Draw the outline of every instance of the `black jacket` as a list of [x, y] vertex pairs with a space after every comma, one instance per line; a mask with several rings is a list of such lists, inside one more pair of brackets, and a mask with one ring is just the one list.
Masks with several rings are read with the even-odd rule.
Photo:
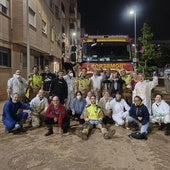
[[58, 77], [54, 79], [53, 78], [50, 88], [50, 96], [55, 96], [53, 95], [61, 96], [65, 99], [67, 98], [68, 94], [68, 87], [66, 81], [65, 82], [64, 78], [60, 79]]
[[[129, 116], [133, 117], [134, 118], [144, 125], [149, 122], [149, 112], [146, 106], [143, 104], [139, 106], [135, 106], [135, 104], [132, 104], [132, 105], [129, 111]], [[142, 120], [138, 120], [138, 117], [142, 117]]]

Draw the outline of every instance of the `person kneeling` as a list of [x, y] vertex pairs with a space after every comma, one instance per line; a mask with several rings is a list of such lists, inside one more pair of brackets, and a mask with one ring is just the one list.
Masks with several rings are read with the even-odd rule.
[[156, 94], [155, 97], [155, 101], [152, 105], [152, 111], [151, 122], [153, 123], [157, 123], [159, 124], [159, 128], [157, 129], [162, 130], [163, 130], [165, 126], [166, 128], [164, 134], [169, 136], [170, 134], [170, 107], [166, 101], [162, 99], [162, 95], [160, 94]]
[[134, 123], [140, 128], [140, 132], [133, 132], [128, 136], [131, 137], [138, 139], [147, 139], [147, 135], [149, 126], [149, 112], [147, 108], [142, 102], [142, 101], [141, 97], [137, 96], [135, 96], [134, 99], [134, 105], [133, 103], [129, 111], [129, 116], [127, 117], [128, 121], [128, 123]]
[[30, 103], [31, 109], [32, 110], [30, 116], [31, 120], [31, 124], [33, 128], [37, 128], [41, 126], [43, 124], [44, 118], [44, 114], [48, 106], [48, 99], [43, 95], [45, 95], [44, 90], [40, 89], [36, 97], [33, 98]]
[[66, 133], [69, 127], [70, 122], [69, 119], [68, 115], [67, 115], [65, 106], [60, 103], [60, 100], [58, 96], [54, 96], [52, 99], [52, 101], [48, 107], [45, 113], [45, 122], [47, 126], [48, 130], [48, 132], [44, 135], [47, 136], [52, 135], [53, 133], [53, 124], [56, 124], [57, 122], [59, 129], [59, 134], [61, 134]]
[[8, 133], [10, 133], [12, 130], [23, 131], [22, 125], [26, 120], [28, 116], [28, 112], [23, 112], [23, 110], [29, 110], [31, 109], [29, 105], [26, 105], [19, 101], [19, 94], [17, 93], [13, 93], [15, 94], [12, 94], [10, 99], [6, 102], [3, 108], [2, 120], [4, 125], [5, 125], [5, 131]]

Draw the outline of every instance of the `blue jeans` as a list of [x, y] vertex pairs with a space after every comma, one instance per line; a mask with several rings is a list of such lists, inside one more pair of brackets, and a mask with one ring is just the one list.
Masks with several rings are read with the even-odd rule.
[[100, 123], [99, 120], [89, 120], [90, 124], [95, 125], [99, 124]]
[[[149, 123], [150, 122], [146, 123], [146, 124], [141, 126], [140, 131], [140, 133], [148, 133]], [[137, 124], [141, 123], [140, 122], [134, 118], [130, 116], [127, 117], [128, 121], [129, 122], [133, 122]]]

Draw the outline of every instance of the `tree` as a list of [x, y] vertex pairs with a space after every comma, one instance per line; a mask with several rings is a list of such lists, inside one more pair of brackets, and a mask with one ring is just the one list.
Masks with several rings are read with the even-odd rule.
[[141, 30], [142, 34], [140, 38], [139, 36], [139, 40], [142, 45], [144, 49], [144, 51], [142, 55], [140, 62], [139, 60], [139, 65], [138, 70], [142, 71], [141, 70], [141, 68], [143, 69], [142, 72], [143, 70], [148, 77], [148, 73], [150, 76], [150, 72], [157, 70], [157, 67], [155, 61], [157, 61], [159, 57], [160, 59], [161, 54], [160, 50], [157, 50], [156, 46], [153, 42], [153, 38], [154, 36], [152, 32], [151, 34], [151, 27], [146, 23], [144, 23], [143, 28]]

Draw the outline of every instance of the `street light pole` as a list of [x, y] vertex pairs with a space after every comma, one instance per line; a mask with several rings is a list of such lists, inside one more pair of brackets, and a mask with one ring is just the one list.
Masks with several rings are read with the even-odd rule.
[[29, 76], [30, 72], [30, 46], [29, 31], [29, 2], [28, 1], [30, 0], [27, 0], [26, 3], [26, 20], [27, 24], [26, 29], [27, 45], [27, 76]]
[[138, 63], [137, 58], [137, 47], [136, 49], [137, 45], [136, 30], [136, 9], [132, 9], [130, 12], [130, 14], [134, 16], [134, 41], [135, 51], [133, 60], [135, 64], [136, 62], [136, 64], [135, 68], [137, 65], [137, 61]]
[[135, 57], [136, 55], [136, 10], [134, 13], [134, 36], [135, 48]]
[[130, 12], [130, 14], [134, 16], [134, 39], [135, 49], [136, 51], [136, 10], [132, 9]]

